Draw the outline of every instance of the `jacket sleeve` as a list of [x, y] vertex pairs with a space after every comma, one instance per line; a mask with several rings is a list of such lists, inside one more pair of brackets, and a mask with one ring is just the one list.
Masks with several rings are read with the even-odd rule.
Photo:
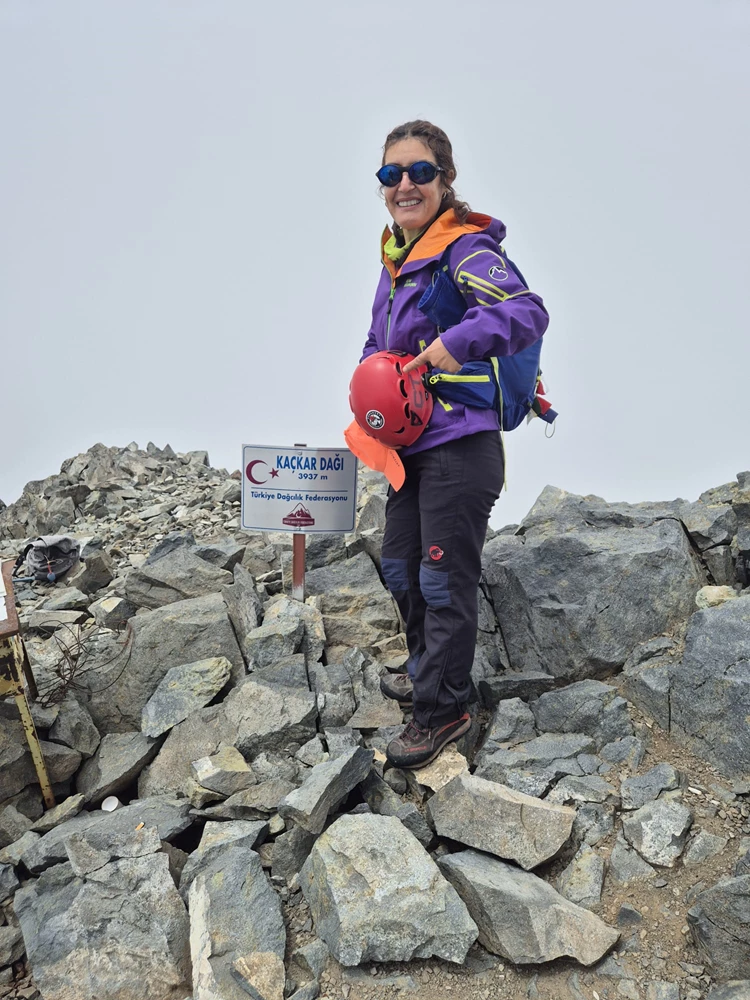
[[366, 339], [362, 354], [360, 358], [360, 363], [367, 357], [380, 349], [377, 342], [376, 325], [378, 322], [378, 316], [382, 309], [381, 301], [384, 295], [386, 299], [389, 293], [390, 279], [385, 268], [383, 268], [378, 284], [374, 302], [373, 303], [371, 324]]
[[547, 329], [549, 318], [541, 298], [526, 287], [503, 256], [503, 251], [489, 234], [481, 233], [460, 239], [450, 253], [451, 276], [466, 300], [468, 308], [461, 321], [441, 334], [442, 343], [459, 364], [518, 353], [539, 339]]

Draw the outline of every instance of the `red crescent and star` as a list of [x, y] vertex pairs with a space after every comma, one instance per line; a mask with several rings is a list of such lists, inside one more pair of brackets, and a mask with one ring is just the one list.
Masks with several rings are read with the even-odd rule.
[[[254, 467], [260, 465], [268, 465], [264, 460], [253, 460], [246, 466], [246, 474], [251, 483], [258, 485], [264, 485], [268, 480], [258, 480], [254, 474]], [[278, 469], [274, 468], [270, 468], [270, 474], [271, 478], [276, 478], [279, 474]]]

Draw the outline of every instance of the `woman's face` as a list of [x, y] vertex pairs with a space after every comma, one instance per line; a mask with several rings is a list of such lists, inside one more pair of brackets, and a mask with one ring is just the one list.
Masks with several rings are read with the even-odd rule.
[[[395, 223], [403, 229], [407, 241], [435, 218], [440, 208], [444, 189], [440, 174], [428, 184], [416, 185], [409, 179], [408, 173], [404, 172], [398, 185], [390, 188], [383, 188], [386, 205]], [[435, 164], [435, 157], [429, 147], [419, 139], [407, 138], [396, 142], [388, 147], [385, 156], [386, 163], [407, 167], [418, 161], [428, 161]]]

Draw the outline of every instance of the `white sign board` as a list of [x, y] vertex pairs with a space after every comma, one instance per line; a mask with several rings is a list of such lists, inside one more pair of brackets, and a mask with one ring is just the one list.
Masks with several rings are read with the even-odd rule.
[[242, 511], [241, 523], [244, 530], [310, 532], [349, 532], [354, 530], [356, 511], [357, 459], [348, 449], [283, 448], [257, 445], [243, 445]]

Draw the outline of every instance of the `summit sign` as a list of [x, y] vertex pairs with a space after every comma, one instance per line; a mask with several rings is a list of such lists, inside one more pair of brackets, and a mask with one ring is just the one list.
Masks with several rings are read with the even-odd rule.
[[279, 448], [270, 446], [243, 445], [242, 510], [241, 525], [244, 530], [310, 532], [349, 532], [354, 530], [356, 509], [357, 459], [348, 449]]

